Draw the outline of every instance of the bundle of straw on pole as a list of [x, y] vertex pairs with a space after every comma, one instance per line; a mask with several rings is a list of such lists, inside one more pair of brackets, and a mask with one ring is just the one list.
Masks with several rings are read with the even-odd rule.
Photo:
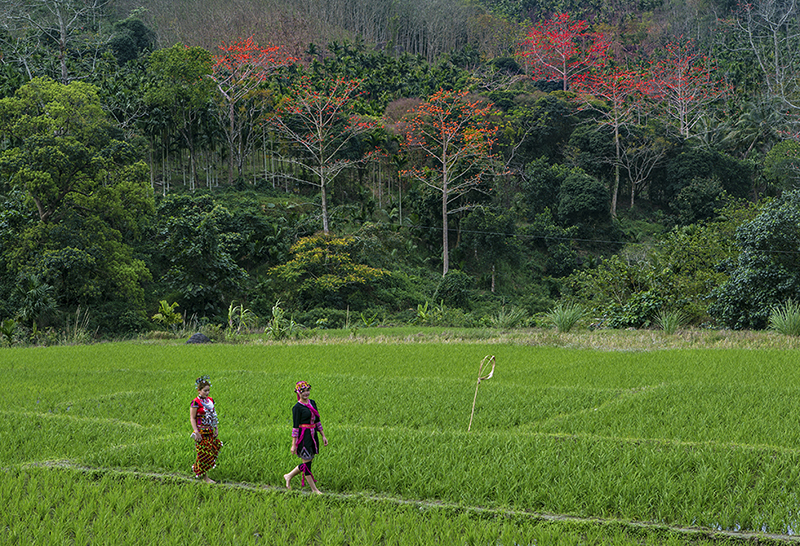
[[[489, 379], [493, 376], [495, 369], [495, 365], [496, 363], [494, 355], [488, 355], [484, 357], [479, 366], [479, 370], [476, 387], [468, 429], [468, 432], [470, 432], [474, 414], [478, 390], [481, 381]], [[484, 376], [485, 371], [489, 366], [491, 363], [491, 369], [488, 374]]]

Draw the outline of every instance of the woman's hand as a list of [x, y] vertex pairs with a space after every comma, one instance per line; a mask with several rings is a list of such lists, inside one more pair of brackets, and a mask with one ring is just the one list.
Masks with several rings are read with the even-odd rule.
[[296, 445], [292, 445], [290, 449], [290, 453], [295, 454], [296, 452]]
[[328, 443], [328, 441], [324, 434], [322, 435], [323, 445], [327, 447]]
[[194, 439], [195, 442], [200, 442], [202, 439], [202, 435], [198, 432], [194, 431], [196, 432], [191, 433], [191, 438]]

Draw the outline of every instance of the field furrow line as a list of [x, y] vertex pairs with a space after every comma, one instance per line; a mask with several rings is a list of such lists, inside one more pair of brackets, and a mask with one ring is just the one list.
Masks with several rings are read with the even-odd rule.
[[[761, 543], [768, 541], [773, 543], [800, 544], [800, 536], [761, 532], [738, 531], [700, 527], [689, 527], [670, 525], [663, 523], [580, 516], [569, 514], [557, 514], [477, 506], [467, 506], [449, 502], [413, 499], [378, 494], [330, 492], [325, 491], [324, 496], [345, 500], [361, 500], [417, 507], [421, 510], [449, 510], [501, 517], [506, 516], [523, 517], [546, 522], [570, 522], [600, 525], [626, 526], [632, 529], [667, 531], [685, 536], [687, 540], [731, 540], [745, 542]], [[185, 474], [162, 472], [152, 472], [113, 468], [93, 467], [77, 464], [65, 459], [20, 464], [16, 468], [44, 468], [68, 470], [85, 473], [118, 475], [168, 482], [192, 482], [204, 487], [208, 486]], [[218, 482], [208, 487], [220, 487], [253, 491], [271, 491], [297, 495], [311, 495], [310, 492], [293, 490], [289, 492], [282, 486], [241, 482]], [[11, 468], [2, 468], [0, 472], [9, 472]]]

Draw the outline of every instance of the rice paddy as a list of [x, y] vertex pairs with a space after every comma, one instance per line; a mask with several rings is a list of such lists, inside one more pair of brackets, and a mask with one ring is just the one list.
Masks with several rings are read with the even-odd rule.
[[[0, 544], [184, 544], [200, 535], [207, 544], [693, 544], [793, 542], [800, 529], [800, 370], [795, 349], [676, 349], [633, 352], [537, 346], [514, 342], [433, 343], [339, 342], [332, 343], [194, 346], [127, 342], [83, 346], [0, 350], [4, 406], [0, 427]], [[322, 497], [284, 489], [282, 476], [298, 462], [289, 452], [294, 382], [309, 381], [330, 443], [313, 463]], [[191, 479], [194, 444], [189, 438], [188, 403], [195, 396], [194, 378], [209, 373], [224, 446], [210, 486]], [[479, 364], [489, 354], [496, 356], [496, 373], [475, 390]]]

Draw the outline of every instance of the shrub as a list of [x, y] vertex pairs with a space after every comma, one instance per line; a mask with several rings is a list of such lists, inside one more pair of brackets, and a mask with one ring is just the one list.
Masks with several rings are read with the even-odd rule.
[[119, 317], [117, 323], [118, 332], [125, 334], [137, 334], [141, 332], [145, 332], [150, 329], [150, 325], [144, 312], [140, 310], [130, 309], [123, 312]]
[[677, 329], [685, 325], [688, 319], [688, 317], [682, 311], [666, 310], [662, 310], [654, 317], [654, 324], [668, 335], [674, 334]]
[[796, 336], [800, 335], [800, 304], [796, 303], [790, 299], [782, 305], [777, 305], [772, 308], [769, 318], [769, 328], [786, 335]]
[[507, 329], [518, 327], [528, 319], [528, 314], [524, 309], [513, 307], [509, 309], [502, 307], [498, 312], [489, 318], [489, 325], [494, 328]]
[[294, 321], [293, 317], [286, 317], [286, 312], [281, 306], [282, 301], [277, 301], [272, 308], [272, 317], [268, 322], [264, 333], [268, 339], [276, 341], [300, 336], [303, 326]]
[[437, 305], [431, 306], [429, 302], [417, 306], [416, 316], [410, 323], [428, 326], [461, 327], [473, 327], [478, 325], [476, 318], [470, 313], [465, 313], [461, 308], [451, 308], [441, 302]]
[[449, 306], [469, 309], [470, 291], [473, 288], [474, 282], [473, 278], [467, 274], [457, 270], [451, 270], [441, 280], [433, 296], [433, 301]]
[[569, 332], [585, 313], [585, 309], [581, 305], [573, 303], [567, 303], [559, 302], [546, 316], [548, 321], [552, 323], [556, 327], [559, 332]]
[[9, 346], [13, 345], [14, 339], [14, 335], [18, 325], [15, 320], [9, 318], [4, 320], [0, 324], [0, 333], [3, 337], [4, 342]]
[[343, 310], [327, 308], [314, 308], [298, 315], [298, 321], [306, 325], [310, 328], [325, 329], [332, 329], [345, 328], [348, 317], [347, 311]]
[[607, 223], [610, 219], [609, 195], [607, 187], [601, 182], [582, 172], [572, 172], [566, 179], [559, 190], [558, 217], [562, 226], [577, 225], [591, 226]]
[[767, 204], [753, 220], [740, 224], [735, 235], [740, 251], [737, 259], [722, 263], [731, 277], [710, 294], [716, 300], [709, 308], [709, 313], [727, 326], [736, 329], [759, 329], [767, 327], [771, 308], [780, 302], [800, 294], [800, 256], [797, 252], [800, 235], [800, 191], [788, 191]]
[[686, 225], [693, 224], [713, 218], [716, 210], [722, 208], [725, 204], [727, 195], [720, 181], [715, 178], [705, 179], [695, 178], [677, 194], [670, 204], [680, 225]]
[[388, 271], [358, 263], [353, 259], [354, 247], [358, 242], [355, 237], [337, 237], [321, 234], [302, 238], [291, 247], [293, 257], [290, 261], [269, 270], [268, 274], [278, 291], [295, 309], [306, 309], [314, 307], [344, 307], [349, 304], [353, 308], [365, 306], [372, 294], [376, 282], [385, 276], [390, 276]]

